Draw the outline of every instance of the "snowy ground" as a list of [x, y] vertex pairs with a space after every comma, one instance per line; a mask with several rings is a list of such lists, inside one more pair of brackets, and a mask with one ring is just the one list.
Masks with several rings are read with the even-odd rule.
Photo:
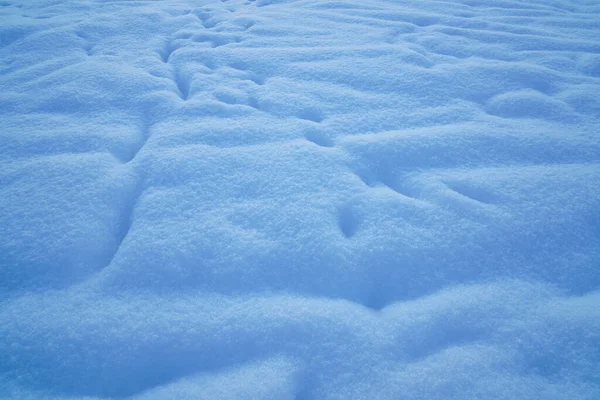
[[0, 399], [600, 399], [600, 3], [595, 0], [337, 0], [168, 0], [164, 1], [4, 0], [0, 2]]

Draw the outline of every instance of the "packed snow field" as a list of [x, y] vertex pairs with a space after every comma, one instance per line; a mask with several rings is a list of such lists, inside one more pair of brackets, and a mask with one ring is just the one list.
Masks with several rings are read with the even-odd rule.
[[595, 0], [298, 0], [33, 1], [1, 0], [0, 9], [0, 399], [600, 399], [600, 3]]

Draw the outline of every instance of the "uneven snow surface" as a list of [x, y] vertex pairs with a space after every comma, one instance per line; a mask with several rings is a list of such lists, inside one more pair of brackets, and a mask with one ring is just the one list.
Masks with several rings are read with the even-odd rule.
[[0, 5], [0, 399], [378, 399], [600, 399], [600, 3], [596, 0], [228, 0], [1, 0]]

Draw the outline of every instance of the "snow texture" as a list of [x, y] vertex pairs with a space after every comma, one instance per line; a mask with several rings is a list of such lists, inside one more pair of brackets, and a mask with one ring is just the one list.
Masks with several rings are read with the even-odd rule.
[[0, 399], [324, 399], [600, 399], [600, 3], [596, 0], [118, 0], [1, 0], [0, 5]]

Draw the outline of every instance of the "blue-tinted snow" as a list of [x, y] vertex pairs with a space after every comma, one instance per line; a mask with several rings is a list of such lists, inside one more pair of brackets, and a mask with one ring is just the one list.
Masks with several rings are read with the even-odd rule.
[[417, 1], [301, 0], [32, 1], [2, 0], [0, 4], [0, 398], [5, 399], [589, 399], [600, 399], [600, 2], [593, 0], [421, 0]]

